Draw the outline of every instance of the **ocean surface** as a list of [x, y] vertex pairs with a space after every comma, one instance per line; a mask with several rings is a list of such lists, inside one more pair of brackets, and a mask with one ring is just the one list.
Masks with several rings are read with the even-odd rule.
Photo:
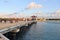
[[15, 39], [16, 40], [60, 40], [60, 21], [46, 21], [44, 22], [37, 22], [37, 24], [34, 24], [30, 26], [27, 28], [26, 27], [24, 31], [23, 29], [23, 31], [18, 33]]

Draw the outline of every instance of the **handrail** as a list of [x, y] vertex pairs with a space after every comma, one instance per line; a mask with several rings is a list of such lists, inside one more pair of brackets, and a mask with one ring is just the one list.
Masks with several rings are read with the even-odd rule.
[[0, 32], [0, 38], [2, 38], [4, 40], [10, 40], [2, 34]]

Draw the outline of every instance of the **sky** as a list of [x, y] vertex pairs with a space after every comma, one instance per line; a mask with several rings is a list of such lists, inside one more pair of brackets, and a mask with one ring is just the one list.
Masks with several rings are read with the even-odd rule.
[[[44, 15], [42, 16], [46, 15], [45, 16], [48, 14], [53, 14], [54, 16], [53, 11], [54, 13], [59, 12], [60, 14], [60, 0], [0, 0], [0, 15], [4, 15], [9, 14], [18, 13], [20, 16], [20, 14], [24, 15], [22, 14], [27, 15], [31, 15], [36, 14], [37, 15], [36, 13], [40, 13]], [[39, 15], [41, 14], [38, 14]]]

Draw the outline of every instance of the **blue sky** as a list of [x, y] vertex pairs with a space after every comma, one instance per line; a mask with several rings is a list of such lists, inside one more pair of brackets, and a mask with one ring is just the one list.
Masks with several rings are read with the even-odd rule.
[[[9, 13], [10, 14], [15, 12], [19, 13], [23, 13], [27, 15], [30, 14], [40, 12], [38, 11], [46, 13], [51, 12], [55, 12], [56, 10], [60, 10], [60, 0], [0, 0], [0, 16], [2, 12], [2, 14], [8, 14]], [[37, 8], [39, 9], [35, 8], [37, 9], [29, 9], [27, 10], [25, 9], [27, 6], [28, 5], [32, 2], [33, 2], [37, 4], [42, 5], [42, 8]]]

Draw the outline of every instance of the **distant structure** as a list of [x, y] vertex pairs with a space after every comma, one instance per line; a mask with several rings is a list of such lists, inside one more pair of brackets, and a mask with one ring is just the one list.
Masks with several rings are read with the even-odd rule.
[[33, 15], [32, 17], [31, 15], [32, 20], [36, 20], [37, 16]]

